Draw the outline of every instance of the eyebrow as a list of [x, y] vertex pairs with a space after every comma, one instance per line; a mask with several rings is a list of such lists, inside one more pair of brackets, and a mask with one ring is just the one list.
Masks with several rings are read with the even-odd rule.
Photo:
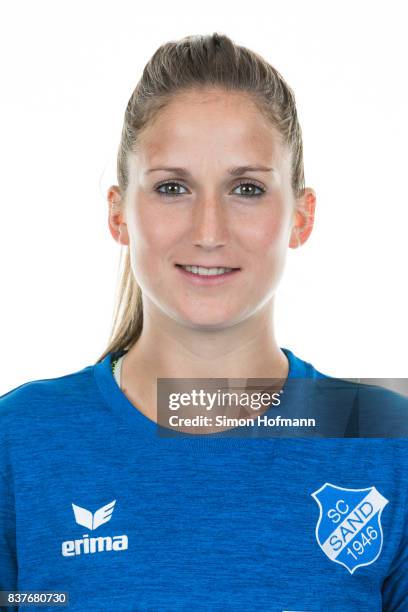
[[[253, 166], [249, 165], [240, 166], [234, 167], [228, 169], [228, 173], [234, 176], [247, 172], [264, 172], [275, 171], [275, 169], [260, 165]], [[144, 173], [147, 174], [157, 171], [175, 172], [182, 176], [191, 176], [190, 172], [186, 169], [181, 167], [157, 167], [151, 168]]]

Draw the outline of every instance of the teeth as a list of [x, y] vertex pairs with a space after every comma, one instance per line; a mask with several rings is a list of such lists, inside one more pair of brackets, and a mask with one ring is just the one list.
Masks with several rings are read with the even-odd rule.
[[181, 266], [185, 269], [190, 272], [192, 272], [199, 275], [207, 276], [223, 274], [223, 273], [228, 272], [232, 270], [232, 268], [224, 268], [220, 267], [216, 268], [207, 268], [199, 266], [190, 266], [186, 265], [188, 266]]

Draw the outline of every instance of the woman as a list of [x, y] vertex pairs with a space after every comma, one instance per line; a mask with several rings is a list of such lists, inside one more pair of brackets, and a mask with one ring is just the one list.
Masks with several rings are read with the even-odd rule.
[[[127, 250], [113, 332], [108, 347], [95, 364], [57, 379], [30, 381], [1, 397], [0, 418], [1, 429], [0, 590], [67, 592], [71, 610], [329, 610], [347, 612], [365, 607], [370, 610], [408, 610], [408, 586], [406, 454], [403, 440], [278, 437], [263, 435], [250, 427], [213, 426], [201, 435], [180, 435], [167, 422], [167, 436], [157, 436], [160, 379], [213, 379], [221, 376], [228, 386], [238, 379], [269, 379], [282, 399], [292, 380], [334, 380], [277, 343], [273, 322], [275, 293], [284, 268], [287, 248], [297, 248], [309, 238], [313, 225], [316, 198], [314, 190], [304, 186], [301, 130], [297, 118], [294, 95], [282, 76], [256, 53], [233, 43], [226, 35], [192, 36], [160, 46], [147, 65], [127, 105], [118, 158], [118, 185], [108, 189], [110, 233]], [[296, 407], [306, 406], [306, 398], [298, 397]], [[277, 414], [270, 404], [261, 414]]]

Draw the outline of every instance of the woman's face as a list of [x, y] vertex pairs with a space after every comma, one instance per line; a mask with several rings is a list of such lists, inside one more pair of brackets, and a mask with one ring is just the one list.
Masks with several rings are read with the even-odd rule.
[[[120, 214], [111, 213], [109, 223], [112, 234], [121, 244], [129, 245], [132, 268], [137, 282], [142, 289], [144, 314], [159, 311], [184, 325], [214, 329], [231, 326], [270, 306], [284, 268], [288, 246], [295, 247], [306, 240], [310, 233], [315, 200], [313, 190], [308, 189], [301, 199], [295, 200], [291, 189], [290, 154], [282, 145], [277, 130], [263, 117], [245, 94], [212, 90], [179, 94], [142, 133], [137, 151], [129, 156], [129, 184]], [[178, 264], [212, 267], [240, 268], [231, 274], [211, 279], [184, 272]], [[109, 189], [109, 202], [121, 196], [117, 188]], [[244, 166], [259, 167], [248, 170], [236, 168]]]

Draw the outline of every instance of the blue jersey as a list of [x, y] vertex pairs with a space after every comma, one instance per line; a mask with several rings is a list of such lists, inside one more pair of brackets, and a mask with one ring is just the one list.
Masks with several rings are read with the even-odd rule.
[[[157, 435], [157, 426], [130, 402], [115, 381], [110, 364], [117, 354], [110, 353], [100, 362], [59, 378], [30, 381], [0, 397], [0, 591], [68, 593], [69, 611], [255, 611], [355, 612], [359, 610], [398, 612], [408, 611], [408, 465], [406, 440], [371, 438], [303, 438], [196, 435], [167, 438]], [[326, 376], [285, 348], [289, 363], [288, 381], [293, 378], [318, 379]], [[407, 398], [388, 390], [387, 398], [407, 407]]]

